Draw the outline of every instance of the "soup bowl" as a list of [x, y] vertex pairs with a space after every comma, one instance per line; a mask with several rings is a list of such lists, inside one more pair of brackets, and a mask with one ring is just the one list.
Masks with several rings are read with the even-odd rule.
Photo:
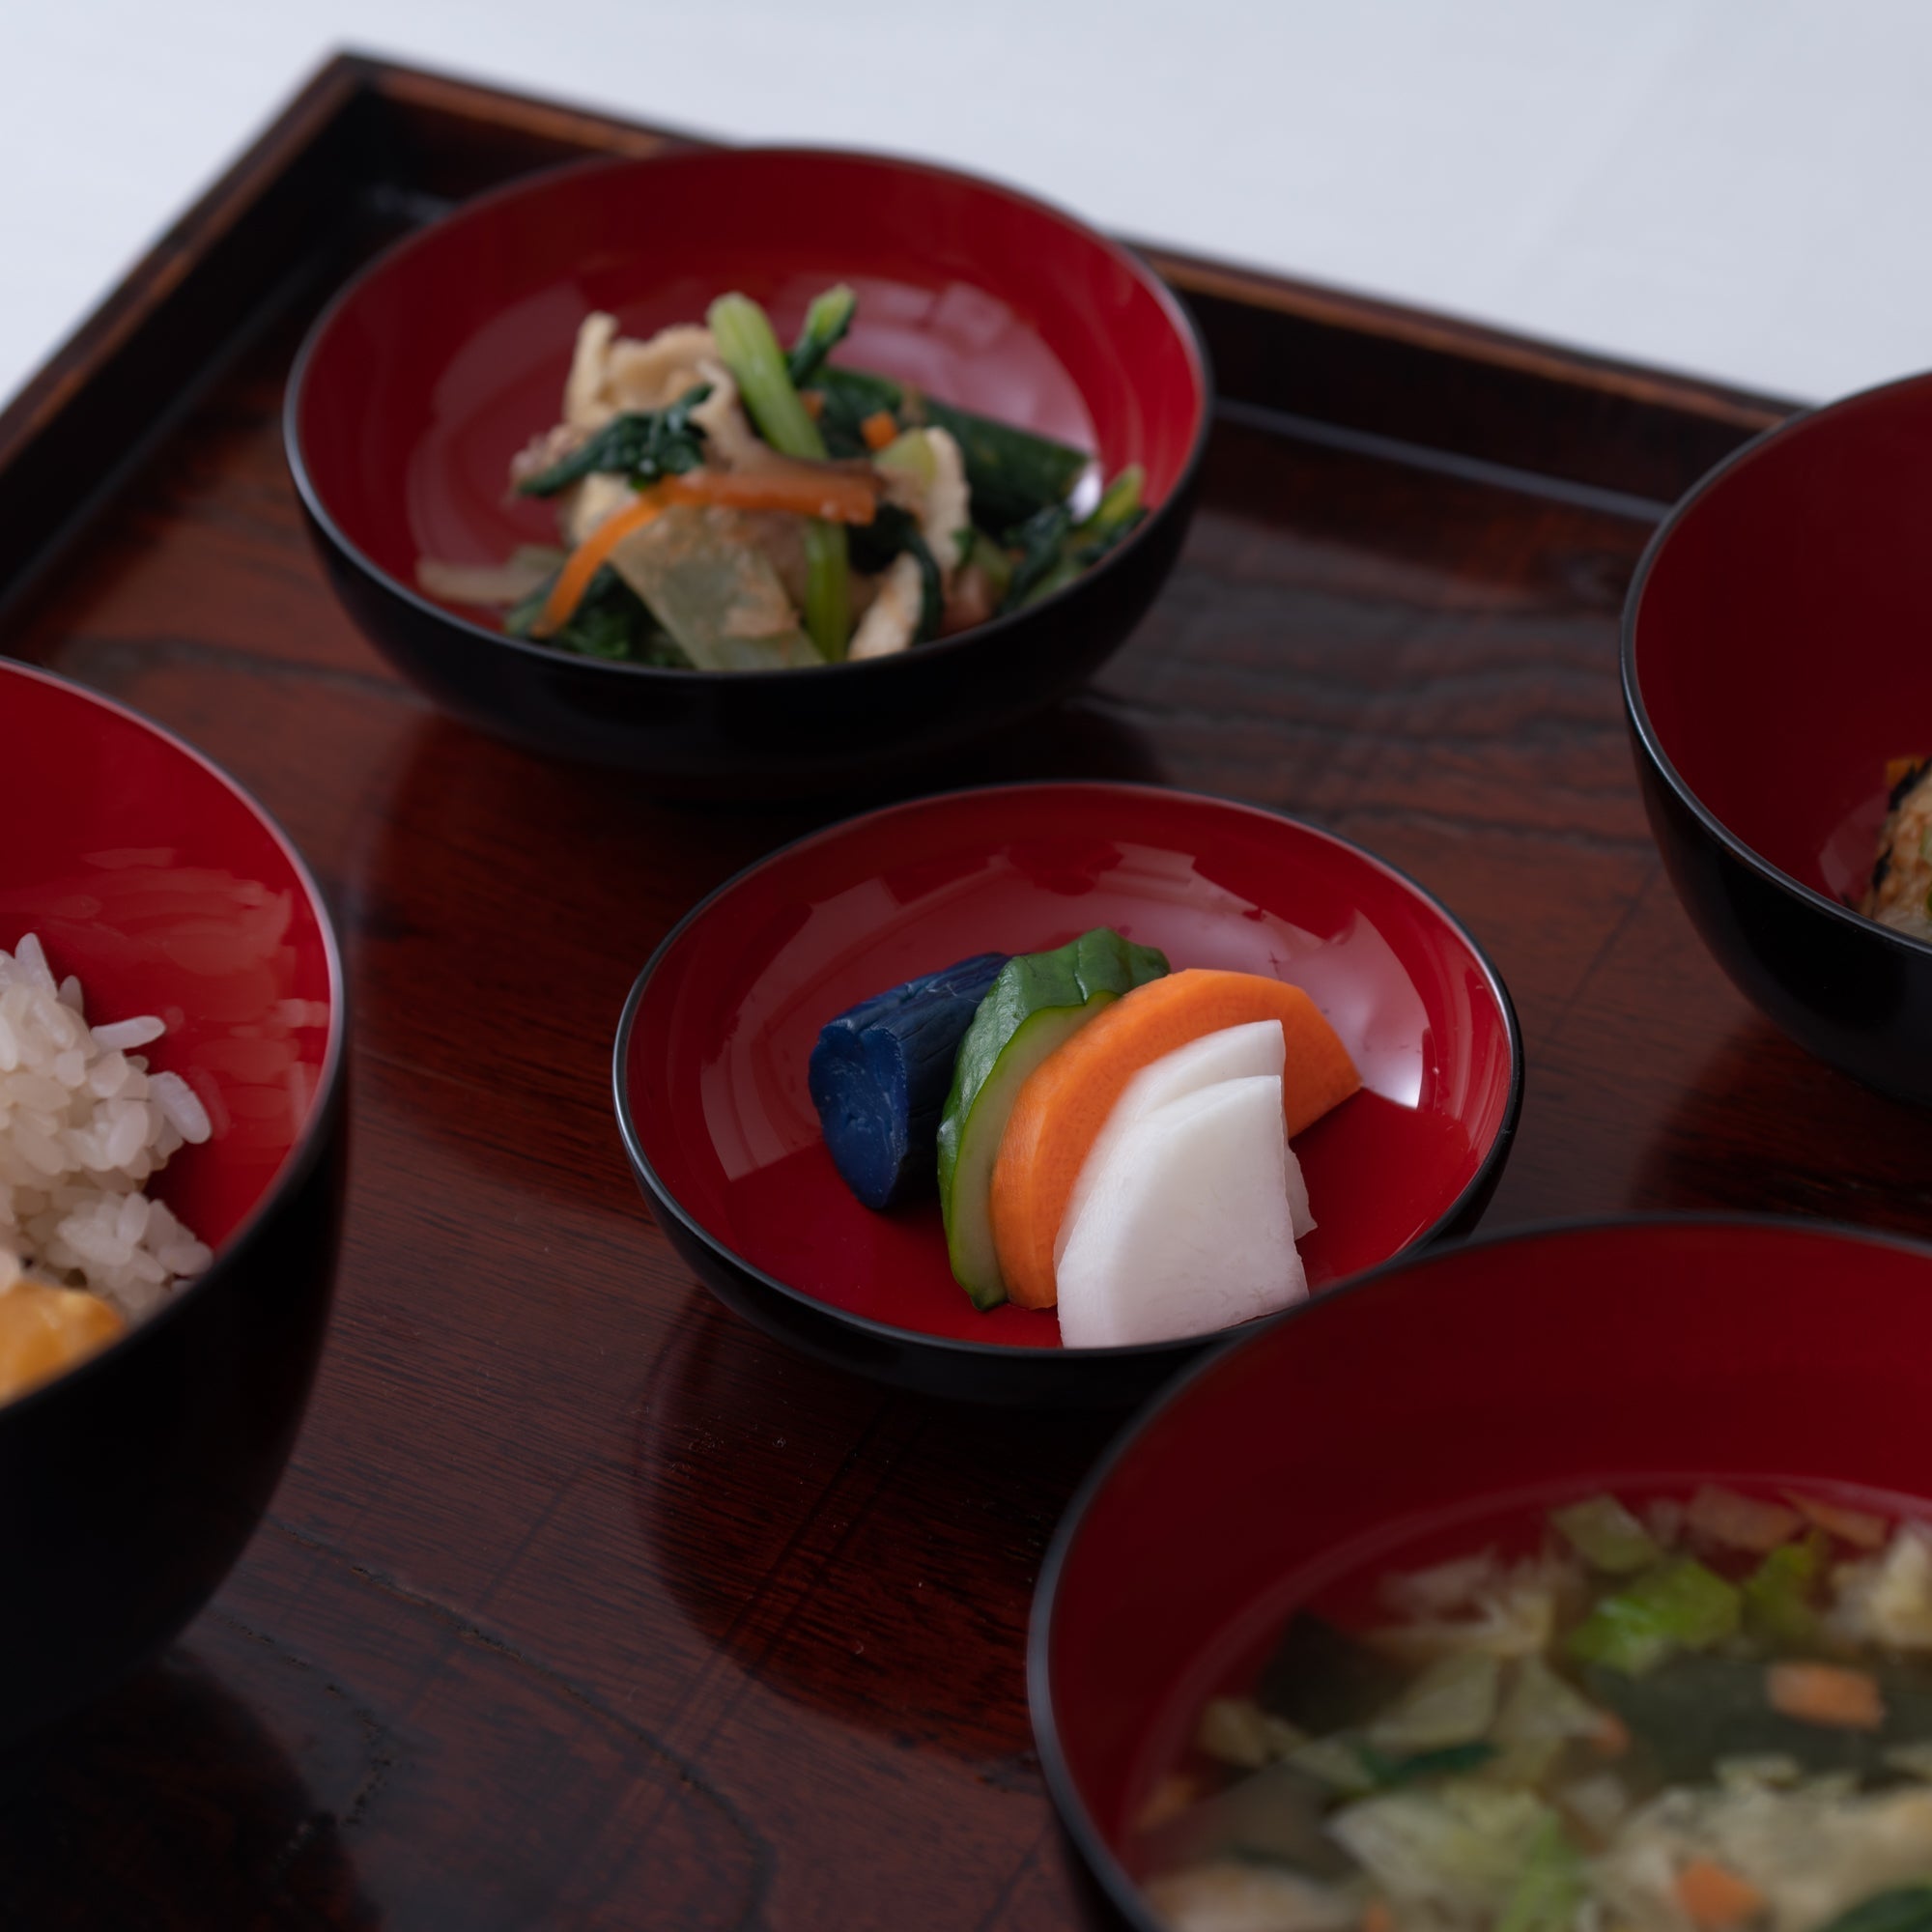
[[1932, 1101], [1932, 944], [1876, 923], [1855, 909], [1870, 874], [1887, 808], [1889, 760], [1932, 753], [1932, 552], [1922, 538], [1926, 503], [1932, 499], [1932, 375], [1858, 395], [1770, 430], [1699, 483], [1662, 526], [1641, 561], [1626, 604], [1622, 656], [1623, 692], [1649, 819], [1674, 886], [1705, 943], [1740, 989], [1802, 1045], [1867, 1084], [1920, 1105]]
[[[547, 753], [634, 768], [665, 793], [737, 796], [833, 789], [990, 735], [1073, 688], [1126, 638], [1170, 570], [1184, 532], [1210, 415], [1206, 355], [1179, 300], [1135, 256], [1067, 216], [1000, 185], [912, 162], [827, 150], [712, 150], [567, 166], [481, 197], [375, 260], [326, 309], [302, 348], [288, 388], [284, 440], [304, 508], [335, 590], [373, 643], [440, 702], [473, 723]], [[518, 546], [557, 541], [552, 506], [508, 496], [509, 459], [555, 420], [579, 324], [593, 309], [614, 314], [629, 336], [701, 318], [713, 298], [735, 288], [762, 303], [787, 338], [814, 295], [841, 280], [860, 298], [853, 332], [833, 357], [1094, 452], [1104, 474], [1140, 464], [1151, 514], [1123, 542], [1052, 596], [952, 637], [883, 658], [778, 670], [714, 672], [585, 658], [509, 638], [475, 609], [430, 598], [415, 583], [418, 558], [496, 565]]]
[[343, 1151], [346, 1015], [341, 963], [326, 905], [297, 852], [257, 803], [188, 745], [112, 701], [39, 670], [0, 662], [0, 711], [11, 726], [0, 777], [0, 818], [19, 829], [0, 852], [0, 948], [36, 935], [56, 977], [78, 977], [92, 1025], [154, 1014], [168, 1028], [145, 1052], [154, 1070], [179, 1073], [210, 1117], [211, 1138], [181, 1149], [148, 1188], [214, 1250], [213, 1262], [101, 1351], [0, 1406], [0, 1546], [7, 1549], [8, 1582], [0, 1592], [0, 1744], [10, 1743], [73, 1708], [160, 1650], [208, 1600], [256, 1527], [293, 1444], [324, 1339], [336, 1243]]
[[1714, 1482], [1751, 1492], [1794, 1488], [1855, 1507], [1922, 1515], [1932, 1500], [1932, 1441], [1920, 1423], [1932, 1395], [1932, 1248], [1809, 1223], [1686, 1218], [1530, 1229], [1405, 1260], [1305, 1304], [1216, 1352], [1143, 1412], [1095, 1468], [1057, 1530], [1037, 1592], [1029, 1653], [1031, 1709], [1048, 1786], [1089, 1875], [1096, 1919], [1158, 1932], [1143, 1894], [1149, 1799], [1184, 1746], [1205, 1698], [1260, 1659], [1289, 1613], [1338, 1583], [1424, 1549], [1426, 1562], [1481, 1549], [1505, 1522], [1599, 1491], [1673, 1492]]

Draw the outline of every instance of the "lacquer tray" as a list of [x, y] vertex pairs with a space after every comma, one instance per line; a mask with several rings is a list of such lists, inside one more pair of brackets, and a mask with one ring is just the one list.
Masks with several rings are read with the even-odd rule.
[[[301, 845], [338, 908], [351, 958], [355, 1039], [352, 1187], [337, 1314], [317, 1397], [269, 1525], [171, 1658], [0, 1774], [0, 1861], [21, 1924], [542, 1926], [1037, 1929], [1072, 1923], [1076, 1889], [1033, 1757], [1022, 1681], [1027, 1608], [1047, 1535], [1113, 1423], [923, 1404], [800, 1359], [724, 1311], [683, 1267], [637, 1197], [610, 1113], [608, 1056], [625, 987], [679, 915], [746, 862], [867, 800], [703, 811], [650, 803], [621, 775], [543, 763], [441, 718], [387, 671], [330, 599], [303, 532], [278, 439], [281, 386], [305, 320], [374, 245], [486, 185], [574, 156], [658, 151], [674, 136], [354, 56], [331, 63], [0, 417], [0, 647], [110, 692], [187, 735], [255, 790]], [[1189, 547], [1152, 614], [1090, 692], [991, 754], [926, 775], [928, 786], [1022, 777], [1151, 780], [1283, 808], [1372, 846], [1457, 911], [1508, 980], [1528, 1044], [1527, 1094], [1515, 1151], [1486, 1225], [1630, 1208], [1779, 1208], [1932, 1236], [1920, 1121], [1807, 1059], [1743, 1005], [1690, 933], [1647, 838], [1619, 709], [1615, 632], [1625, 582], [1662, 506], [1786, 406], [1296, 283], [1155, 251], [1208, 335], [1222, 399]]]

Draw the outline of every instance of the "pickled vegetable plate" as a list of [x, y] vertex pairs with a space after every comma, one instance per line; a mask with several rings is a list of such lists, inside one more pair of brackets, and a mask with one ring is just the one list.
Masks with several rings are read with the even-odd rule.
[[1182, 964], [1264, 973], [1304, 986], [1356, 1058], [1366, 1089], [1296, 1142], [1320, 1226], [1301, 1248], [1317, 1291], [1475, 1218], [1500, 1172], [1520, 1103], [1522, 1061], [1509, 996], [1473, 940], [1428, 895], [1378, 860], [1330, 834], [1252, 807], [1148, 786], [1073, 783], [1005, 786], [914, 801], [852, 819], [787, 847], [723, 887], [669, 935], [636, 984], [620, 1026], [613, 1071], [619, 1125], [640, 1185], [673, 1242], [726, 1302], [807, 1350], [898, 1383], [990, 1399], [1057, 1399], [1078, 1378], [1082, 1394], [1137, 1394], [1198, 1343], [1064, 1351], [1053, 1317], [1018, 1307], [977, 1311], [952, 1279], [936, 1199], [876, 1214], [861, 1206], [835, 1173], [807, 1087], [808, 1058], [825, 1021], [881, 987], [980, 952], [1045, 949], [1103, 923]]

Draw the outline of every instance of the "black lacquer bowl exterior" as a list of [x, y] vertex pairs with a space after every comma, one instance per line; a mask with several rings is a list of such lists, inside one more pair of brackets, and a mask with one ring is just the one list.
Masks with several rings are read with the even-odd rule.
[[1918, 1105], [1932, 1104], [1932, 945], [1866, 918], [1856, 909], [1875, 859], [1893, 760], [1932, 753], [1932, 549], [1924, 535], [1928, 477], [1932, 477], [1932, 377], [1919, 376], [1795, 418], [1759, 438], [1704, 479], [1662, 524], [1641, 561], [1626, 605], [1621, 670], [1627, 714], [1650, 824], [1675, 888], [1707, 947], [1743, 993], [1803, 1046], [1868, 1085]]

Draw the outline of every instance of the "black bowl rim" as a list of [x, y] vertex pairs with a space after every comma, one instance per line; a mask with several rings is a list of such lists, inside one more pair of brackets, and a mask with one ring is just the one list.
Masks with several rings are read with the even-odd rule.
[[1802, 882], [1758, 853], [1706, 807], [1668, 756], [1643, 699], [1636, 663], [1636, 632], [1642, 599], [1653, 570], [1668, 542], [1695, 508], [1734, 471], [1764, 457], [1773, 444], [1808, 432], [1814, 425], [1857, 409], [1879, 406], [1894, 392], [1932, 385], [1932, 371], [1893, 380], [1797, 412], [1757, 434], [1706, 472], [1671, 508], [1648, 540], [1627, 591], [1621, 621], [1620, 668], [1626, 711], [1646, 759], [1705, 831], [1736, 862], [1780, 893], [1838, 923], [1846, 931], [1922, 959], [1932, 943], [1892, 928]]
[[[1245, 800], [1149, 783], [1110, 781], [1044, 781], [964, 787], [900, 800], [841, 820], [792, 840], [740, 869], [698, 901], [664, 937], [634, 982], [620, 1015], [612, 1053], [612, 1094], [620, 1136], [635, 1177], [653, 1204], [669, 1212], [701, 1245], [739, 1276], [856, 1332], [900, 1348], [1002, 1363], [1037, 1351], [1005, 1344], [934, 1336], [849, 1313], [810, 1295], [744, 1260], [696, 1219], [667, 1186], [644, 1152], [626, 1103], [626, 1060], [636, 1018], [648, 985], [670, 950], [716, 903], [757, 872], [802, 849], [849, 835], [869, 822], [918, 807], [999, 794], [1085, 792], [1128, 793], [1211, 804], [1280, 824], [1341, 849], [1400, 883], [1456, 936], [1478, 965], [1504, 1022], [1510, 1061], [1509, 1088], [1497, 1131], [1467, 1182], [1442, 1213], [1398, 1252], [1411, 1255], [1440, 1238], [1497, 1172], [1513, 1142], [1524, 1091], [1525, 1059], [1519, 1022], [1508, 988], [1488, 953], [1445, 906], [1409, 875], [1353, 841], [1308, 821]], [[1192, 1354], [1217, 1339], [1211, 1335], [1162, 1342], [1057, 1351], [1062, 1360], [1103, 1363]]]
[[[1088, 588], [1107, 579], [1191, 497], [1216, 417], [1216, 393], [1211, 360], [1203, 334], [1180, 297], [1132, 250], [1056, 205], [991, 178], [901, 156], [806, 144], [682, 149], [656, 156], [591, 157], [531, 171], [467, 200], [444, 215], [393, 241], [345, 281], [309, 327], [291, 368], [281, 412], [284, 451], [300, 501], [330, 546], [376, 585], [432, 622], [477, 640], [554, 665], [560, 660], [596, 673], [672, 683], [678, 688], [781, 684], [796, 677], [887, 678], [907, 662], [964, 650], [1065, 610]], [[376, 276], [445, 227], [568, 178], [630, 170], [700, 165], [724, 156], [778, 161], [800, 156], [831, 157], [972, 186], [1044, 214], [1101, 247], [1155, 299], [1196, 378], [1199, 403], [1188, 452], [1170, 491], [1127, 535], [1068, 583], [1039, 602], [906, 651], [869, 659], [746, 671], [715, 671], [588, 658], [512, 637], [451, 611], [379, 566], [340, 528], [309, 472], [298, 427], [311, 362], [339, 315]]]
[[291, 867], [314, 915], [323, 945], [329, 988], [330, 1023], [317, 1085], [301, 1132], [254, 1207], [216, 1250], [210, 1266], [105, 1348], [0, 1406], [0, 1447], [7, 1433], [44, 1407], [71, 1399], [144, 1337], [184, 1318], [187, 1305], [209, 1293], [219, 1280], [240, 1270], [275, 1214], [304, 1185], [322, 1158], [332, 1135], [346, 1075], [349, 1017], [347, 978], [332, 916], [322, 890], [296, 844], [276, 818], [234, 777], [186, 739], [133, 707], [72, 680], [34, 666], [0, 658], [0, 683], [16, 676], [53, 686], [130, 722], [160, 740], [219, 782], [271, 837]]
[[1220, 1341], [1161, 1386], [1122, 1427], [1098, 1456], [1060, 1518], [1041, 1566], [1029, 1620], [1027, 1665], [1028, 1705], [1044, 1780], [1056, 1810], [1086, 1865], [1133, 1932], [1166, 1932], [1100, 1832], [1072, 1778], [1061, 1740], [1053, 1697], [1050, 1641], [1060, 1582], [1086, 1517], [1094, 1500], [1163, 1412], [1237, 1351], [1288, 1323], [1303, 1321], [1327, 1304], [1368, 1293], [1387, 1293], [1390, 1280], [1423, 1272], [1471, 1249], [1490, 1250], [1629, 1231], [1716, 1229], [1777, 1232], [1903, 1251], [1932, 1263], [1932, 1243], [1895, 1233], [1792, 1215], [1685, 1212], [1557, 1217], [1532, 1221], [1434, 1251], [1416, 1247]]

